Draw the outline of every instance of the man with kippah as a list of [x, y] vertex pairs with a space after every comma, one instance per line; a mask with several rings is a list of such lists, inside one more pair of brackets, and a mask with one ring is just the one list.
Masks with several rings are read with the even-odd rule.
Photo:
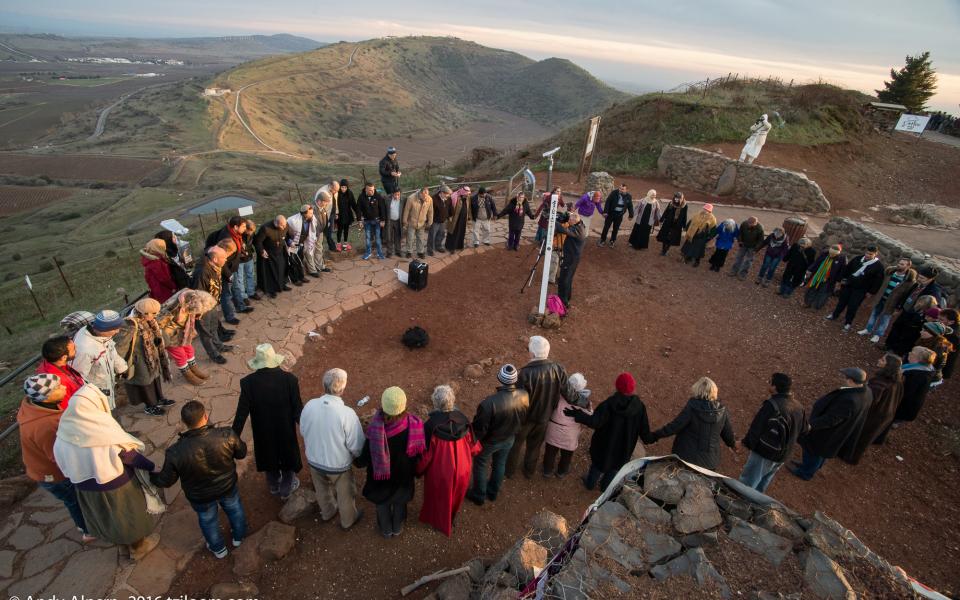
[[27, 476], [63, 503], [75, 524], [81, 532], [84, 543], [94, 541], [94, 537], [89, 535], [73, 484], [63, 474], [53, 458], [53, 448], [62, 412], [60, 404], [68, 391], [56, 374], [40, 373], [26, 378], [23, 387], [25, 395], [17, 416], [19, 427], [22, 457]]
[[[516, 435], [525, 420], [529, 405], [529, 396], [526, 391], [517, 387], [518, 371], [512, 364], [505, 364], [498, 373], [497, 378], [501, 384], [494, 393], [483, 400], [477, 408], [473, 423], [474, 435], [482, 446], [481, 452], [474, 458], [472, 487], [467, 493], [467, 498], [478, 505], [483, 505], [485, 500], [496, 501], [504, 475], [508, 456]], [[488, 481], [487, 464], [492, 460], [492, 470]]]
[[71, 365], [87, 382], [96, 386], [108, 397], [111, 410], [116, 409], [115, 390], [117, 376], [126, 372], [128, 368], [126, 361], [118, 353], [113, 339], [124, 324], [124, 319], [114, 310], [103, 310], [98, 313], [92, 323], [78, 330], [73, 340], [76, 347], [76, 352]]

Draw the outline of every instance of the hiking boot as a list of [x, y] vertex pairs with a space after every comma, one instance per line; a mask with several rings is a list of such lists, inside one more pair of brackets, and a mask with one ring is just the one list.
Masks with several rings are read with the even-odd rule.
[[201, 370], [195, 362], [189, 362], [188, 365], [188, 369], [197, 377], [204, 380], [210, 377], [206, 372]]
[[131, 559], [137, 561], [141, 560], [155, 548], [159, 543], [160, 539], [160, 535], [156, 533], [153, 533], [129, 545], [129, 553]]
[[181, 369], [181, 373], [186, 381], [191, 385], [196, 386], [200, 386], [204, 384], [204, 379], [197, 376], [188, 366], [187, 368]]
[[212, 357], [211, 359], [214, 363], [219, 364], [223, 364], [227, 363], [227, 359], [221, 355], [217, 355], [219, 356]]

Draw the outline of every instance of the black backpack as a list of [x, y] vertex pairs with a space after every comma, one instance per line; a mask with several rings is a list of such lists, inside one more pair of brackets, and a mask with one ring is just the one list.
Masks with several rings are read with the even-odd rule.
[[770, 450], [774, 454], [778, 456], [784, 456], [790, 442], [790, 424], [787, 418], [783, 413], [780, 407], [776, 402], [770, 401], [771, 406], [774, 408], [774, 414], [769, 417], [762, 430], [758, 438], [758, 445]]
[[424, 348], [429, 342], [429, 336], [426, 331], [418, 326], [414, 326], [406, 330], [402, 337], [402, 343], [409, 348]]

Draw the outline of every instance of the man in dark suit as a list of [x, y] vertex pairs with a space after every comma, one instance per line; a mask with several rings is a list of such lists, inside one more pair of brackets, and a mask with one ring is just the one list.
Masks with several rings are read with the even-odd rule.
[[629, 213], [629, 217], [633, 220], [634, 212], [631, 194], [628, 193], [626, 184], [621, 182], [618, 188], [611, 191], [605, 201], [604, 210], [605, 219], [598, 246], [605, 245], [607, 236], [611, 226], [613, 227], [610, 240], [610, 247], [613, 247], [617, 238], [618, 231], [621, 225], [625, 213]]
[[885, 267], [878, 257], [878, 248], [874, 245], [869, 245], [864, 254], [848, 262], [841, 277], [838, 302], [833, 312], [826, 316], [826, 320], [836, 320], [846, 308], [843, 331], [850, 331], [853, 321], [860, 306], [866, 297], [877, 293], [883, 283]]

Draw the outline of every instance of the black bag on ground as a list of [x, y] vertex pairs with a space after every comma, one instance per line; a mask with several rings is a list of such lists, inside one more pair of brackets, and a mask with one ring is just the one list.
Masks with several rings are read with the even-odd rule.
[[402, 343], [409, 348], [421, 348], [426, 346], [429, 342], [429, 336], [426, 331], [419, 327], [415, 326], [406, 330], [402, 337]]
[[416, 259], [410, 262], [408, 270], [408, 288], [415, 290], [419, 290], [423, 289], [427, 286], [428, 274], [428, 264]]

